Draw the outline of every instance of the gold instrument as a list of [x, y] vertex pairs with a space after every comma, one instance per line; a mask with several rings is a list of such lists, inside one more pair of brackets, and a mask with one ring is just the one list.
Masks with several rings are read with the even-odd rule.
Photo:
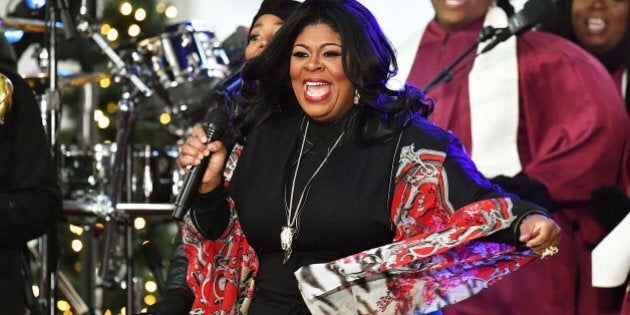
[[3, 74], [0, 74], [0, 125], [4, 125], [4, 118], [7, 113], [10, 109], [12, 105], [13, 84], [9, 78]]
[[[26, 32], [35, 33], [43, 33], [47, 31], [50, 27], [51, 23], [42, 20], [32, 19], [13, 17], [4, 17], [0, 19], [0, 28], [7, 28], [19, 30]], [[63, 27], [60, 23], [56, 23], [56, 28], [57, 32], [63, 32]]]

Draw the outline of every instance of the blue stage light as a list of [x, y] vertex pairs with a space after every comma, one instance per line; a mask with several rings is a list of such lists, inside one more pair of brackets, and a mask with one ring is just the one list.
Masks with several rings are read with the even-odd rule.
[[24, 31], [12, 29], [7, 29], [4, 31], [4, 35], [9, 42], [13, 44], [19, 42], [22, 38], [24, 34]]
[[46, 4], [47, 1], [45, 0], [24, 0], [25, 4], [31, 9], [33, 10], [37, 10], [43, 8]]

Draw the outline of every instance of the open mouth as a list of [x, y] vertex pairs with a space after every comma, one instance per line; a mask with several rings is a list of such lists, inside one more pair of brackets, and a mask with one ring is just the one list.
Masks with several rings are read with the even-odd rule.
[[458, 5], [462, 3], [464, 1], [462, 0], [445, 0], [445, 3], [448, 5]]
[[304, 96], [307, 101], [316, 102], [320, 101], [326, 98], [330, 95], [332, 84], [324, 82], [318, 82], [308, 81], [304, 83]]
[[464, 0], [445, 0], [444, 3], [446, 7], [451, 8], [455, 8], [460, 6], [466, 1]]
[[589, 33], [594, 34], [600, 34], [606, 31], [606, 22], [601, 18], [588, 18], [586, 21], [586, 28]]

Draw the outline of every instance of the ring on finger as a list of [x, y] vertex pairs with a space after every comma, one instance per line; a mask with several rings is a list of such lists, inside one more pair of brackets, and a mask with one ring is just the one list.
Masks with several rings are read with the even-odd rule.
[[557, 254], [559, 250], [559, 248], [555, 246], [550, 246], [546, 248], [545, 249], [541, 255], [540, 257], [541, 259], [545, 259], [549, 257], [553, 256]]

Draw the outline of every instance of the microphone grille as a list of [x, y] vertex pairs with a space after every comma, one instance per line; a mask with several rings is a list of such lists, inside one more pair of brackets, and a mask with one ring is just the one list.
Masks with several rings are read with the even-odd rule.
[[554, 2], [551, 0], [528, 0], [525, 4], [522, 10], [513, 15], [508, 21], [510, 32], [517, 35], [532, 27], [543, 19], [551, 15], [556, 9]]

